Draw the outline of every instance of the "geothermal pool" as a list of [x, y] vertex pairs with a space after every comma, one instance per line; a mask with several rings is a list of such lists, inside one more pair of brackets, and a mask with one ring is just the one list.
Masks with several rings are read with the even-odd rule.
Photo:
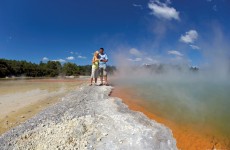
[[[186, 83], [182, 82], [177, 83], [171, 82], [172, 83], [158, 82], [157, 81], [152, 83], [147, 82], [139, 85], [137, 88], [140, 97], [141, 97], [148, 102], [147, 109], [151, 111], [155, 111], [159, 113], [159, 115], [175, 121], [182, 124], [191, 123], [197, 124], [198, 127], [211, 127], [226, 136], [230, 136], [230, 108], [229, 110], [230, 102], [230, 93], [229, 91], [230, 87], [230, 83], [204, 83], [200, 82], [194, 83]], [[150, 109], [154, 104], [154, 110]]]
[[[120, 97], [124, 99], [130, 99], [127, 103], [129, 105], [133, 105], [135, 103], [143, 109], [140, 109], [151, 113], [158, 117], [162, 118], [167, 121], [162, 121], [168, 126], [168, 121], [176, 125], [179, 130], [183, 127], [186, 127], [185, 132], [180, 132], [180, 134], [186, 134], [187, 130], [192, 130], [197, 133], [203, 136], [208, 137], [214, 141], [218, 140], [224, 143], [225, 147], [230, 147], [230, 108], [229, 110], [230, 102], [230, 80], [219, 80], [217, 79], [213, 80], [202, 78], [172, 78], [155, 76], [155, 77], [130, 78], [115, 80], [113, 81], [118, 89], [120, 88], [119, 93], [124, 93]], [[191, 137], [190, 142], [195, 143]], [[119, 97], [118, 91], [115, 95]], [[131, 94], [127, 97], [126, 93]], [[191, 136], [189, 132], [187, 137]], [[189, 142], [189, 137], [187, 141]]]

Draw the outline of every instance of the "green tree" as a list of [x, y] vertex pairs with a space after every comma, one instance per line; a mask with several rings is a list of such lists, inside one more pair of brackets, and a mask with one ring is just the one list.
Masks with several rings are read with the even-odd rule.
[[75, 76], [78, 75], [79, 71], [79, 68], [76, 64], [68, 62], [69, 63], [65, 63], [63, 66], [62, 70], [63, 74], [68, 76], [75, 75]]
[[60, 62], [58, 61], [48, 61], [46, 65], [46, 67], [45, 67], [47, 72], [45, 73], [47, 74], [51, 77], [53, 77], [58, 76], [61, 72], [62, 67]]
[[8, 76], [10, 73], [10, 71], [9, 71], [7, 63], [3, 60], [0, 60], [0, 77], [2, 78]]
[[83, 66], [79, 66], [79, 75], [90, 75], [91, 73], [91, 65], [87, 65]]
[[[37, 77], [55, 77], [61, 74], [70, 76], [71, 75], [76, 75], [74, 76], [81, 75], [90, 75], [91, 73], [91, 65], [79, 66], [73, 63], [66, 63], [62, 66], [60, 62], [56, 61], [49, 61], [46, 63], [41, 62], [38, 64], [32, 63], [32, 62], [12, 60], [2, 59], [0, 59], [0, 78], [3, 78], [7, 76], [18, 76]], [[108, 73], [112, 73], [117, 69], [113, 66], [108, 66]]]

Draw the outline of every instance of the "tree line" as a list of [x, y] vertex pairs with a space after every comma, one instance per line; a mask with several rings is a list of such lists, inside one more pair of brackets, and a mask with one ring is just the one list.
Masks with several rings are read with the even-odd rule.
[[[67, 76], [71, 76], [90, 75], [91, 73], [91, 65], [78, 66], [77, 64], [68, 62], [63, 64], [62, 64], [58, 61], [49, 61], [45, 63], [44, 62], [40, 62], [39, 64], [34, 63], [25, 61], [14, 60], [0, 59], [0, 78], [11, 77], [13, 76], [18, 77], [22, 76], [31, 77], [48, 77]], [[108, 71], [111, 75], [116, 69], [116, 66], [108, 66]]]

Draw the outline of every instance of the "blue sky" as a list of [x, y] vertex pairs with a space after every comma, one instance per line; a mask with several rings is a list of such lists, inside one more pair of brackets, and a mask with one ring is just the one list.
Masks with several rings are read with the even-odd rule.
[[[57, 60], [63, 62], [73, 62], [80, 65], [90, 64], [93, 52], [103, 46], [110, 60], [109, 64], [113, 65], [117, 63], [114, 57], [117, 55], [124, 55], [124, 59], [133, 63], [137, 63], [184, 62], [193, 65], [204, 65], [212, 52], [215, 56], [215, 52], [223, 48], [215, 45], [221, 44], [214, 38], [219, 35], [229, 42], [230, 12], [230, 1], [226, 0], [196, 0], [192, 1], [188, 0], [115, 0], [49, 0], [0, 0], [0, 58], [21, 60], [25, 60], [37, 63], [43, 60]], [[213, 46], [216, 50], [211, 50]], [[217, 44], [212, 46], [213, 42]]]

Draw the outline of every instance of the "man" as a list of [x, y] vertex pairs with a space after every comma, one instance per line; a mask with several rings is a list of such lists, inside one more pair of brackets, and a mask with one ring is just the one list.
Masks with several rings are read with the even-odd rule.
[[99, 68], [100, 78], [101, 82], [100, 85], [103, 85], [103, 78], [104, 76], [105, 85], [108, 85], [107, 78], [107, 74], [106, 63], [108, 62], [108, 58], [106, 54], [104, 52], [104, 48], [100, 48], [99, 53], [99, 61], [100, 59], [99, 64]]

